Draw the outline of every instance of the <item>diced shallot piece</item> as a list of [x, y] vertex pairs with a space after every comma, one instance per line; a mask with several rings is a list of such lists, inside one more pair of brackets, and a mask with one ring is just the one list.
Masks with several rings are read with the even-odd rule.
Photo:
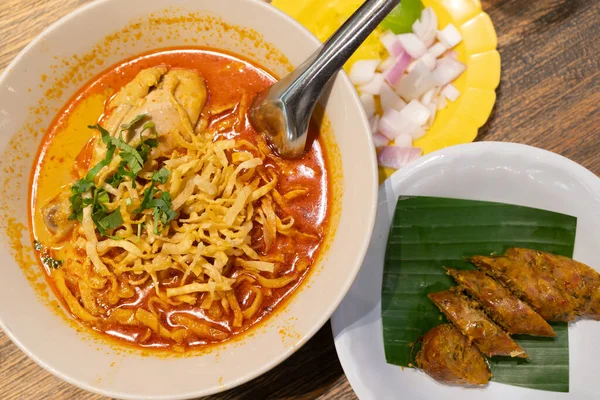
[[404, 133], [412, 136], [415, 132], [419, 130], [420, 126], [414, 122], [412, 118], [410, 118], [398, 111], [393, 109], [388, 109], [379, 122], [378, 131], [391, 140], [395, 139], [399, 135]]
[[448, 84], [448, 85], [444, 87], [441, 93], [447, 100], [454, 102], [460, 95], [460, 91], [452, 84]]
[[394, 33], [390, 31], [387, 31], [380, 36], [380, 40], [382, 44], [386, 49], [389, 54], [393, 57], [397, 56], [403, 52], [404, 52], [404, 48], [402, 44]]
[[395, 146], [386, 146], [382, 147], [378, 155], [378, 162], [381, 166], [395, 169], [399, 169], [421, 156], [421, 149], [417, 148], [403, 148]]
[[437, 104], [437, 109], [438, 111], [443, 109], [447, 107], [447, 101], [445, 97], [443, 96], [439, 96]]
[[395, 92], [390, 86], [386, 84], [382, 88], [380, 95], [380, 103], [382, 108], [384, 112], [389, 109], [394, 109], [400, 111], [406, 104]]
[[372, 81], [375, 75], [377, 67], [379, 64], [379, 60], [359, 60], [353, 64], [349, 75], [350, 79], [354, 85], [362, 85]]
[[430, 113], [429, 109], [418, 100], [415, 99], [408, 103], [400, 112], [401, 115], [412, 120], [416, 125], [421, 126], [425, 124], [429, 118], [431, 113]]
[[424, 136], [426, 132], [426, 130], [424, 127], [420, 126], [416, 130], [412, 132], [411, 137], [412, 135], [413, 140], [416, 140]]
[[421, 40], [418, 36], [413, 33], [398, 34], [397, 37], [405, 51], [413, 58], [417, 59], [427, 52], [427, 47]]
[[440, 92], [440, 88], [438, 87], [434, 87], [427, 92], [422, 96], [421, 101], [424, 105], [426, 105], [430, 103], [434, 103], [434, 101], [436, 97], [439, 93]]
[[426, 7], [422, 12], [420, 19], [416, 21], [412, 26], [413, 31], [421, 40], [429, 48], [433, 43], [435, 39], [436, 35], [438, 21], [437, 16], [431, 7]]
[[429, 109], [430, 113], [430, 117], [425, 125], [427, 129], [431, 127], [434, 123], [437, 112], [437, 107], [435, 103], [428, 103], [424, 105]]
[[429, 53], [425, 53], [420, 59], [428, 68], [431, 72], [435, 69], [437, 62], [437, 61], [436, 57], [435, 57]]
[[413, 140], [412, 136], [404, 133], [403, 133], [399, 135], [394, 139], [394, 146], [400, 147], [402, 148], [413, 147]]
[[429, 48], [428, 53], [435, 57], [436, 59], [446, 52], [449, 49], [441, 43], [439, 41]]
[[427, 66], [422, 60], [419, 60], [411, 71], [398, 82], [394, 87], [396, 93], [406, 100], [411, 100], [420, 98], [420, 97], [437, 84], [433, 77], [432, 73]]
[[444, 57], [438, 61], [438, 65], [432, 73], [435, 83], [440, 86], [444, 86], [452, 82], [462, 74], [466, 70], [466, 65], [455, 59], [450, 57]]
[[369, 124], [371, 132], [374, 134], [377, 130], [381, 117], [378, 115], [374, 115], [369, 118]]
[[379, 95], [385, 82], [384, 76], [380, 73], [376, 73], [371, 81], [365, 84], [358, 87], [359, 92], [364, 93], [375, 95]]
[[360, 95], [360, 99], [368, 118], [372, 117], [376, 112], [376, 107], [375, 100], [373, 95], [368, 93], [364, 93]]
[[372, 136], [373, 141], [376, 148], [379, 148], [388, 145], [390, 141], [387, 137], [381, 134], [376, 132]]
[[442, 43], [448, 48], [452, 48], [459, 44], [462, 40], [462, 36], [456, 27], [452, 24], [448, 24], [445, 28], [437, 32], [437, 36], [438, 40]]
[[412, 60], [409, 54], [403, 51], [402, 53], [395, 57], [394, 61], [390, 68], [384, 72], [384, 76], [387, 82], [392, 86], [396, 84], [402, 77], [408, 66]]
[[377, 68], [377, 71], [382, 72], [384, 72], [390, 69], [394, 63], [395, 59], [395, 57], [391, 56], [380, 62], [380, 63]]

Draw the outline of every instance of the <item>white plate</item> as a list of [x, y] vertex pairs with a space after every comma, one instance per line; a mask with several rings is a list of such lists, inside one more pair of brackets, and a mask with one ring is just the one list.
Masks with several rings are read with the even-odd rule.
[[574, 258], [598, 269], [600, 265], [600, 179], [585, 168], [559, 155], [524, 145], [488, 142], [462, 145], [442, 150], [421, 158], [407, 167], [397, 172], [380, 187], [378, 212], [369, 250], [356, 280], [332, 318], [332, 324], [336, 348], [344, 370], [354, 390], [361, 400], [374, 399], [487, 399], [575, 399], [580, 400], [598, 398], [600, 393], [600, 381], [596, 370], [600, 356], [600, 322], [580, 321], [569, 326], [570, 373], [570, 390], [569, 394], [533, 390], [492, 382], [484, 389], [469, 389], [444, 385], [433, 380], [421, 371], [389, 365], [385, 362], [380, 311], [380, 295], [384, 256], [389, 228], [399, 195], [424, 195], [501, 202], [539, 208], [571, 215], [578, 217]]

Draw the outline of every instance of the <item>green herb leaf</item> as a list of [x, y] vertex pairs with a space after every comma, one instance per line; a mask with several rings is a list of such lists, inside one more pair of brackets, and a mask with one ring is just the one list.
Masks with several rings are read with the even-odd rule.
[[121, 150], [119, 156], [124, 160], [125, 160], [132, 171], [137, 174], [143, 167], [145, 160], [141, 156], [137, 150], [133, 147], [120, 138], [113, 137], [110, 142], [115, 146]]
[[110, 214], [102, 218], [98, 223], [105, 231], [119, 227], [123, 224], [123, 220], [120, 209], [118, 208]]
[[81, 194], [86, 192], [93, 187], [94, 187], [94, 183], [84, 179], [80, 179], [75, 182], [71, 189], [73, 195], [74, 194]]
[[150, 208], [149, 203], [153, 197], [156, 191], [154, 187], [156, 182], [152, 181], [150, 187], [146, 188], [144, 191], [142, 201], [139, 206], [134, 212], [134, 214], [140, 213], [146, 209]]
[[120, 127], [124, 130], [128, 130], [130, 129], [136, 124], [147, 116], [147, 114], [139, 114], [141, 115], [137, 115], [130, 123], [126, 124], [122, 124]]
[[152, 180], [159, 183], [164, 184], [166, 183], [170, 174], [170, 172], [166, 167], [162, 167], [159, 171], [155, 172], [152, 176]]
[[[426, 197], [399, 198], [390, 232], [385, 259], [382, 293], [382, 312], [384, 348], [387, 362], [405, 367], [415, 364], [414, 359], [418, 351], [418, 340], [433, 327], [442, 323], [442, 315], [427, 297], [428, 293], [446, 290], [455, 284], [445, 273], [444, 266], [462, 269], [472, 269], [472, 265], [465, 260], [469, 256], [502, 253], [509, 247], [524, 247], [572, 257], [576, 230], [576, 218], [543, 210], [497, 203]], [[530, 358], [518, 360], [495, 357], [491, 359], [492, 381], [542, 390], [569, 392], [568, 331], [566, 324], [552, 324], [558, 338], [551, 339], [522, 336], [515, 338], [519, 345], [529, 354]]]
[[102, 140], [104, 144], [108, 146], [110, 139], [110, 133], [99, 124], [95, 124], [97, 125], [88, 125], [88, 128], [98, 130], [101, 134]]

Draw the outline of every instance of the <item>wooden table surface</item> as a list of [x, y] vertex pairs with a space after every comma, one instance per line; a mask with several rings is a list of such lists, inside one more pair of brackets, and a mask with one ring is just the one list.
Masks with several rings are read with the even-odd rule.
[[[480, 132], [480, 140], [508, 141], [529, 144], [559, 153], [585, 166], [596, 174], [600, 174], [600, 55], [600, 1], [580, 0], [482, 0], [484, 9], [489, 13], [497, 29], [503, 70], [502, 81], [498, 91], [498, 100], [492, 117]], [[249, 383], [208, 399], [356, 399], [336, 356], [330, 325], [328, 324], [299, 351], [278, 367]], [[83, 391], [54, 377], [30, 360], [0, 330], [0, 397], [4, 399], [100, 399], [104, 397]], [[2, 0], [0, 7], [0, 71], [4, 69], [23, 47], [50, 24], [85, 3], [85, 0]]]

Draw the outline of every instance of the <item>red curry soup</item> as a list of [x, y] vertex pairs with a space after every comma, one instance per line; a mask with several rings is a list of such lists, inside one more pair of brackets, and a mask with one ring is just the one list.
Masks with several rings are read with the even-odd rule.
[[248, 122], [247, 109], [254, 95], [275, 81], [272, 75], [253, 63], [222, 52], [205, 49], [172, 49], [139, 56], [114, 66], [93, 79], [72, 98], [53, 122], [41, 145], [32, 177], [31, 217], [34, 246], [53, 290], [76, 319], [102, 334], [143, 347], [180, 351], [229, 340], [269, 316], [300, 284], [315, 261], [328, 228], [330, 204], [326, 154], [314, 126], [307, 155], [297, 161], [278, 158]]

